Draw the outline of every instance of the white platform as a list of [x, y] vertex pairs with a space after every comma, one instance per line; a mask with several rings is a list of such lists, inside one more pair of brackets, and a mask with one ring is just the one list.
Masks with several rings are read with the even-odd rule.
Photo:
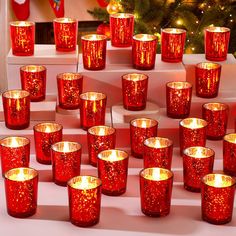
[[78, 49], [74, 52], [65, 53], [61, 52], [57, 52], [55, 49], [55, 45], [35, 45], [35, 54], [32, 56], [16, 56], [12, 55], [11, 49], [7, 57], [7, 71], [8, 85], [8, 89], [17, 89], [21, 88], [20, 77], [20, 67], [24, 65], [33, 64], [38, 65], [42, 65], [46, 66], [47, 70], [47, 79], [46, 90], [47, 94], [57, 94], [57, 86], [56, 75], [60, 73], [67, 72], [77, 72], [78, 54]]

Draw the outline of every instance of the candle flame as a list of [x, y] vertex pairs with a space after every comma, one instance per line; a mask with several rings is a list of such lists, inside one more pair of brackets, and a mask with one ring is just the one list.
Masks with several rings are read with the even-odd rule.
[[104, 136], [106, 133], [104, 128], [99, 128], [98, 135], [100, 136]]
[[140, 127], [142, 128], [146, 128], [147, 126], [147, 121], [143, 120], [142, 122], [141, 120], [141, 124]]
[[13, 173], [10, 177], [11, 180], [16, 181], [22, 181], [29, 180], [31, 177], [32, 176], [27, 173], [26, 172], [25, 174], [23, 169], [19, 169], [19, 172], [15, 173]]
[[51, 127], [48, 125], [47, 124], [44, 132], [49, 133], [51, 132]]
[[201, 158], [199, 157], [203, 157], [202, 149], [200, 148], [196, 148], [196, 153], [195, 151], [194, 157]]
[[70, 147], [68, 142], [64, 142], [63, 148], [63, 152], [70, 152]]
[[215, 181], [214, 186], [217, 187], [222, 187], [224, 182], [223, 181], [221, 175], [215, 175], [214, 183]]
[[200, 128], [199, 127], [197, 120], [198, 119], [192, 119], [190, 123], [190, 127], [194, 129], [196, 128]]
[[162, 147], [161, 141], [158, 139], [157, 138], [154, 142], [154, 146], [158, 148]]
[[161, 179], [161, 175], [160, 170], [156, 169], [154, 171], [153, 169], [152, 176], [153, 180], [160, 180]]
[[19, 147], [19, 142], [17, 137], [13, 137], [12, 136], [11, 141], [9, 146], [14, 147]]

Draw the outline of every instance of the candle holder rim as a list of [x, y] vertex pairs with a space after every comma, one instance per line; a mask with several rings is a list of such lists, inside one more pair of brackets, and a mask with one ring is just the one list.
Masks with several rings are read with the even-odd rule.
[[[224, 174], [218, 173], [211, 173], [207, 174], [201, 178], [201, 182], [206, 185], [211, 187], [218, 188], [225, 188], [232, 187], [236, 185], [236, 178], [232, 176]], [[231, 184], [230, 184], [226, 186], [213, 186], [207, 183], [207, 179], [210, 175], [211, 176], [214, 175], [219, 175], [223, 177], [224, 176], [226, 178], [230, 178], [231, 180]]]
[[184, 124], [182, 123], [185, 121], [191, 119], [196, 119], [204, 123], [203, 124], [201, 127], [194, 127], [194, 129], [199, 129], [207, 126], [208, 122], [206, 120], [199, 118], [193, 117], [190, 117], [180, 120], [179, 124], [181, 124], [179, 125], [185, 128], [190, 129], [192, 129], [188, 127]]
[[[160, 137], [150, 137], [144, 140], [144, 146], [152, 148], [156, 148], [160, 149], [165, 148], [172, 146], [173, 146], [173, 140], [169, 139], [170, 138]], [[163, 140], [167, 141], [167, 145], [164, 147], [155, 147], [148, 145], [148, 144], [147, 142], [151, 140]]]
[[67, 186], [68, 186], [74, 189], [79, 190], [84, 190], [81, 188], [77, 188], [72, 186], [73, 184], [73, 180], [75, 180], [82, 177], [87, 177], [94, 178], [97, 182], [96, 186], [92, 188], [86, 188], [86, 190], [98, 188], [98, 187], [102, 186], [102, 182], [100, 178], [92, 175], [78, 175], [80, 176], [75, 176], [68, 180], [67, 182]]
[[135, 127], [144, 128], [148, 128], [146, 127], [140, 127], [136, 125], [133, 124], [137, 121], [135, 120], [146, 120], [150, 121], [152, 125], [148, 126], [149, 129], [151, 127], [157, 126], [159, 122], [157, 120], [150, 118], [141, 117], [139, 118], [135, 118], [131, 120], [130, 121], [130, 125], [134, 126]]
[[[106, 40], [109, 38], [105, 35], [99, 34], [89, 34], [81, 36], [81, 40], [90, 41], [95, 41]], [[97, 37], [98, 36], [100, 38], [91, 39], [87, 38], [92, 36], [96, 36]]]
[[[8, 136], [6, 137], [5, 137], [1, 139], [0, 140], [0, 145], [6, 147], [16, 148], [23, 147], [29, 144], [30, 144], [30, 139], [26, 137], [20, 136]], [[8, 140], [6, 139], [10, 139], [12, 138], [19, 138], [23, 140], [25, 140], [24, 144], [20, 145], [16, 147], [12, 147], [9, 145], [4, 144], [4, 141]]]
[[[13, 90], [8, 90], [2, 93], [2, 96], [9, 99], [18, 99], [23, 98], [30, 97], [30, 93], [28, 91], [20, 89], [11, 89]], [[16, 92], [21, 94], [25, 94], [17, 98], [11, 96], [10, 94], [12, 93], [16, 93]]]
[[[158, 39], [157, 36], [156, 36], [152, 34], [148, 34], [140, 33], [141, 34], [137, 34], [133, 36], [133, 40], [142, 41], [147, 42], [145, 41], [150, 42], [157, 40]], [[148, 37], [147, 40], [143, 40], [138, 37], [142, 37], [140, 36], [147, 36]], [[149, 38], [150, 36], [150, 40]]]
[[[20, 21], [13, 21], [9, 22], [10, 26], [19, 27], [23, 27], [34, 26], [35, 24], [35, 22], [31, 21], [22, 21], [18, 20]], [[18, 25], [21, 23], [26, 23], [26, 25]]]
[[[167, 28], [161, 28], [161, 33], [164, 32], [164, 33], [173, 34], [179, 34], [186, 33], [186, 30], [181, 28], [173, 28], [169, 27]], [[171, 32], [171, 31], [175, 30], [178, 32], [173, 32], [175, 33]]]
[[[23, 182], [32, 180], [36, 178], [38, 178], [39, 173], [38, 172], [37, 170], [31, 167], [16, 167], [18, 168], [13, 168], [9, 170], [4, 173], [4, 178], [11, 181], [18, 182]], [[10, 178], [9, 177], [10, 173], [14, 171], [19, 170], [19, 169], [22, 170], [27, 170], [32, 171], [33, 175], [32, 177], [26, 180], [13, 180]]]
[[[221, 64], [214, 62], [200, 62], [196, 64], [195, 67], [199, 69], [210, 70], [215, 70], [222, 67]], [[206, 68], [202, 67], [205, 65], [211, 65], [215, 67], [213, 68]]]
[[[189, 156], [190, 158], [201, 159], [208, 158], [215, 155], [215, 151], [211, 148], [200, 146], [190, 146], [192, 147], [188, 147], [183, 150], [183, 154]], [[211, 152], [211, 154], [203, 156], [197, 156], [197, 157], [190, 153], [188, 153], [186, 152], [190, 150], [194, 148], [202, 148], [206, 150], [207, 151]]]
[[106, 149], [108, 150], [104, 150], [98, 153], [97, 157], [101, 160], [104, 160], [104, 157], [102, 157], [103, 154], [107, 152], [110, 152], [123, 153], [124, 155], [121, 160], [115, 160], [109, 161], [111, 160], [107, 160], [105, 161], [112, 162], [117, 162], [125, 160], [129, 158], [129, 156], [128, 152], [124, 151], [125, 150], [115, 149]]
[[[228, 110], [229, 108], [228, 104], [219, 102], [208, 102], [210, 103], [205, 103], [201, 106], [204, 108], [209, 110], [216, 111]], [[217, 110], [211, 109], [213, 108], [209, 107], [214, 105], [218, 105], [220, 106], [219, 110], [217, 106]]]
[[[42, 122], [37, 124], [36, 123], [33, 127], [33, 130], [37, 132], [46, 133], [53, 133], [63, 129], [63, 126], [61, 124], [54, 122]], [[52, 126], [57, 125], [55, 126], [60, 127], [54, 131], [46, 132], [42, 132], [44, 131], [38, 130], [39, 125], [40, 126], [41, 126], [44, 125], [54, 125]]]
[[[157, 182], [156, 181], [160, 182], [158, 181], [162, 182], [160, 181], [166, 181], [174, 178], [174, 174], [171, 170], [159, 167], [147, 167], [149, 168], [144, 168], [140, 170], [139, 175], [141, 177], [145, 179], [145, 180]], [[165, 171], [167, 174], [168, 172], [168, 178], [164, 179], [154, 180], [149, 179], [144, 176], [144, 172], [149, 170], [151, 169], [157, 169]]]
[[[62, 80], [79, 80], [83, 78], [83, 75], [81, 73], [75, 72], [65, 72], [57, 74], [57, 79]], [[69, 78], [66, 76], [70, 76], [68, 75], [72, 75], [72, 78]], [[65, 75], [66, 77], [64, 77]]]
[[26, 72], [31, 72], [33, 71], [28, 71], [28, 68], [31, 67], [36, 67], [37, 69], [38, 70], [33, 72], [37, 72], [46, 71], [47, 70], [45, 66], [41, 65], [36, 65], [30, 64], [28, 65], [24, 65], [20, 67], [20, 70]]
[[133, 73], [128, 73], [124, 74], [121, 76], [122, 80], [132, 81], [134, 81], [130, 79], [129, 76], [138, 75], [140, 78], [136, 81], [142, 81], [147, 79], [148, 81], [149, 77], [149, 76], [145, 74], [137, 72], [138, 73], [135, 72]]
[[[85, 100], [94, 101], [103, 100], [107, 98], [107, 95], [101, 92], [97, 92], [90, 91], [86, 92], [85, 92], [81, 94], [80, 95], [80, 99]], [[89, 95], [92, 95], [93, 94], [101, 96], [98, 98], [92, 99], [87, 97]], [[87, 96], [85, 97], [83, 96]]]
[[170, 81], [166, 83], [166, 86], [170, 88], [177, 89], [179, 89], [173, 86], [171, 85], [174, 84], [180, 83], [185, 85], [187, 87], [181, 88], [180, 89], [185, 89], [192, 88], [193, 87], [192, 83], [191, 83], [187, 81]]
[[[230, 32], [230, 28], [222, 26], [208, 26], [204, 28], [204, 30], [210, 32], [221, 33]], [[217, 30], [215, 29], [225, 30], [223, 31], [214, 31], [213, 29]]]
[[104, 135], [100, 134], [96, 134], [92, 132], [93, 129], [100, 128], [104, 128], [108, 130], [111, 130], [108, 135], [112, 135], [112, 134], [116, 133], [116, 129], [114, 127], [105, 125], [95, 125], [97, 126], [93, 126], [89, 128], [87, 132], [92, 135], [101, 136], [106, 136], [106, 134]]
[[[58, 17], [60, 18], [56, 18], [52, 21], [54, 22], [61, 23], [76, 23], [77, 21], [77, 19], [69, 17]], [[65, 20], [69, 20], [65, 22], [62, 21]]]
[[[224, 141], [229, 142], [235, 144], [236, 144], [236, 133], [228, 133], [230, 134], [226, 134], [223, 138]], [[234, 143], [231, 139], [230, 141], [230, 135], [231, 137], [234, 136], [235, 137], [235, 141]]]
[[[54, 143], [51, 145], [51, 149], [56, 152], [63, 153], [71, 153], [76, 152], [82, 149], [82, 145], [78, 142], [72, 141], [63, 141], [65, 140]], [[71, 150], [73, 151], [70, 150], [66, 151], [59, 151], [57, 147], [55, 147], [59, 145], [63, 143], [66, 143], [71, 144], [76, 146], [75, 150]]]
[[110, 14], [110, 17], [117, 18], [121, 18], [123, 17], [120, 17], [125, 15], [125, 17], [122, 18], [133, 18], [134, 18], [134, 14], [130, 13], [120, 13], [122, 12], [118, 13]]

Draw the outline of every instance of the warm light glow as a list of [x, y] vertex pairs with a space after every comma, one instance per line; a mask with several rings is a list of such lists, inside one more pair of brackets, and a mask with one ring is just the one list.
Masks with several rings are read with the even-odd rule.
[[143, 120], [144, 121], [141, 121], [140, 127], [143, 128], [149, 127], [148, 126], [147, 121]]
[[71, 183], [71, 186], [74, 188], [83, 190], [95, 188], [98, 186], [97, 182], [94, 182], [90, 179], [93, 177], [87, 176], [80, 176], [79, 178], [75, 179], [75, 182]]
[[105, 128], [101, 127], [100, 126], [98, 133], [99, 136], [103, 136], [107, 133], [106, 132]]
[[207, 124], [207, 122], [205, 120], [197, 118], [187, 118], [183, 120], [180, 123], [180, 125], [186, 128], [192, 129], [196, 129], [205, 127]]
[[127, 158], [128, 158], [128, 154], [125, 151], [112, 149], [113, 150], [109, 149], [111, 150], [105, 150], [101, 152], [98, 154], [98, 158], [104, 161], [112, 162], [121, 161]]
[[232, 134], [228, 134], [224, 136], [224, 140], [228, 142], [236, 144], [236, 133], [230, 133]]
[[64, 142], [63, 145], [64, 143], [63, 148], [63, 150], [61, 151], [66, 152], [70, 152], [70, 150], [71, 150], [68, 142]]
[[28, 171], [27, 172], [25, 168], [18, 168], [16, 169], [12, 169], [6, 173], [6, 178], [7, 178], [13, 181], [26, 181], [32, 179], [37, 175], [35, 171], [32, 170]]
[[172, 175], [171, 172], [165, 169], [159, 168], [146, 168], [148, 169], [144, 169], [141, 174], [145, 179], [156, 181], [160, 181], [169, 179]]
[[203, 182], [208, 185], [214, 187], [218, 188], [229, 187], [233, 185], [234, 183], [235, 185], [235, 180], [231, 177], [226, 175], [220, 174], [210, 174], [208, 175], [203, 178]]
[[182, 25], [183, 24], [183, 20], [179, 19], [176, 21], [177, 26], [178, 25]]
[[20, 146], [19, 139], [16, 137], [12, 137], [9, 145], [11, 147], [15, 147], [13, 148], [18, 147]]
[[134, 40], [143, 41], [144, 42], [156, 40], [158, 38], [154, 35], [146, 34], [136, 34], [138, 35], [134, 35], [133, 38]]
[[50, 133], [52, 131], [51, 126], [47, 125], [46, 126], [44, 132], [46, 133]]

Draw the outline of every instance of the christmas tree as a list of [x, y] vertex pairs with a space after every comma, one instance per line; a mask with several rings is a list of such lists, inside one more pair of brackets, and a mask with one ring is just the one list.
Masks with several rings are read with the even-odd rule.
[[109, 14], [120, 12], [133, 13], [135, 17], [135, 34], [140, 33], [144, 33], [153, 34], [160, 37], [161, 28], [166, 28], [170, 27], [177, 28], [182, 28], [187, 30], [187, 37], [185, 49], [186, 53], [204, 53], [204, 28], [210, 25], [227, 27], [231, 29], [231, 37], [229, 49], [229, 52], [236, 54], [236, 0], [160, 0], [111, 0], [109, 1], [104, 1], [108, 4], [103, 4], [101, 8], [96, 8], [87, 11], [90, 13], [97, 19], [108, 22], [109, 20]]

